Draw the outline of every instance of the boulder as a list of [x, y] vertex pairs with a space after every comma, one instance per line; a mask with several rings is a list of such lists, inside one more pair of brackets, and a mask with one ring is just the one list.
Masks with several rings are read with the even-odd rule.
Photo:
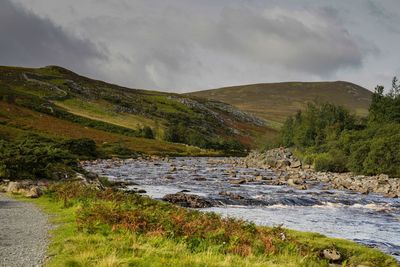
[[247, 180], [245, 179], [233, 179], [235, 180], [230, 180], [229, 182], [230, 184], [234, 184], [238, 185], [239, 184], [243, 184], [247, 182]]
[[41, 187], [36, 186], [32, 186], [29, 191], [25, 194], [26, 197], [31, 198], [36, 198], [40, 197], [43, 193], [41, 189], [39, 188]]
[[302, 164], [298, 159], [297, 161], [291, 162], [290, 167], [293, 168], [299, 168], [303, 165]]
[[180, 193], [172, 194], [168, 194], [163, 197], [162, 200], [184, 207], [193, 208], [205, 208], [212, 207], [213, 205], [212, 201], [210, 201], [198, 195], [186, 194], [179, 192]]
[[224, 191], [219, 192], [219, 195], [224, 196], [226, 196], [231, 199], [236, 200], [244, 199], [244, 197], [238, 194], [233, 193]]
[[330, 261], [338, 261], [342, 258], [340, 253], [337, 250], [333, 249], [324, 249], [322, 252], [322, 256], [326, 259]]
[[22, 189], [22, 184], [19, 182], [10, 182], [7, 187], [6, 192], [11, 193], [18, 193], [18, 190]]

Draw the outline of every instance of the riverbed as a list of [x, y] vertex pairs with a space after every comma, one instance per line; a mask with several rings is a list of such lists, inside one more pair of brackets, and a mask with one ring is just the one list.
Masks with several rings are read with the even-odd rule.
[[372, 194], [366, 195], [348, 191], [326, 190], [323, 184], [313, 184], [312, 189], [302, 190], [286, 186], [276, 186], [271, 183], [276, 177], [272, 170], [264, 169], [239, 167], [217, 158], [200, 158], [186, 157], [184, 158], [158, 159], [149, 160], [141, 159], [133, 159], [122, 161], [100, 161], [84, 164], [85, 168], [102, 176], [107, 176], [110, 180], [127, 181], [136, 183], [129, 188], [145, 190], [147, 195], [156, 199], [160, 199], [165, 195], [183, 191], [192, 194], [200, 195], [212, 200], [217, 206], [201, 210], [216, 212], [226, 216], [241, 218], [252, 221], [259, 225], [276, 226], [280, 225], [296, 230], [317, 232], [332, 237], [344, 238], [377, 248], [390, 254], [400, 261], [400, 199], [394, 199]]

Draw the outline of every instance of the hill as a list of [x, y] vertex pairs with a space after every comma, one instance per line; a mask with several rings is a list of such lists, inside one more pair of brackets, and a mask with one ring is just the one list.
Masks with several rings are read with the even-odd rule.
[[222, 88], [195, 92], [187, 94], [189, 96], [196, 96], [228, 103], [238, 108], [256, 115], [267, 120], [278, 123], [278, 125], [284, 121], [286, 117], [293, 114], [300, 109], [304, 109], [306, 103], [311, 101], [328, 102], [341, 105], [359, 115], [364, 116], [367, 114], [372, 94], [369, 90], [349, 82], [338, 81], [336, 82], [294, 82], [272, 83], [255, 84]]
[[266, 135], [275, 133], [265, 126], [263, 121], [222, 102], [193, 97], [155, 91], [132, 89], [84, 77], [61, 67], [50, 66], [41, 68], [0, 67], [0, 137], [9, 138], [31, 133], [57, 138], [89, 138], [95, 140], [98, 146], [106, 150], [114, 151], [127, 149], [148, 154], [173, 154], [177, 155], [198, 154], [216, 154], [211, 151], [238, 152], [244, 146], [253, 146]]

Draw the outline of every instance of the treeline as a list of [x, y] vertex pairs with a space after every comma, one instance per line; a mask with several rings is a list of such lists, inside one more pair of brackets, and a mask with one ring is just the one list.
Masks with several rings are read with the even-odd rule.
[[282, 145], [295, 148], [297, 152], [306, 164], [313, 164], [316, 170], [341, 172], [350, 171], [361, 174], [372, 175], [384, 173], [394, 177], [400, 177], [400, 86], [396, 77], [394, 78], [390, 92], [385, 95], [383, 86], [377, 86], [373, 95], [367, 118], [358, 118], [342, 107], [327, 103], [310, 103], [304, 112], [299, 111], [296, 115], [287, 119], [281, 132], [281, 141]]

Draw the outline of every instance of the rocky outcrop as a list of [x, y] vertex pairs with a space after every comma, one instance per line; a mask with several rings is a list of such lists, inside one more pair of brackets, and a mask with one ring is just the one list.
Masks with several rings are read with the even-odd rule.
[[395, 198], [400, 196], [400, 178], [389, 178], [389, 176], [384, 174], [373, 176], [358, 175], [351, 173], [317, 172], [309, 165], [304, 164], [292, 154], [290, 150], [285, 148], [277, 148], [262, 153], [253, 151], [246, 158], [235, 158], [226, 160], [235, 166], [259, 168], [270, 169], [274, 170], [277, 178], [266, 182], [273, 185], [287, 185], [299, 189], [308, 189], [314, 185], [325, 183], [325, 189], [333, 189], [357, 191], [364, 194], [373, 193], [381, 194], [387, 197]]
[[212, 201], [206, 199], [202, 197], [197, 195], [187, 194], [180, 192], [179, 193], [173, 194], [168, 194], [163, 197], [162, 200], [184, 207], [195, 208], [206, 208], [214, 206], [212, 202]]

